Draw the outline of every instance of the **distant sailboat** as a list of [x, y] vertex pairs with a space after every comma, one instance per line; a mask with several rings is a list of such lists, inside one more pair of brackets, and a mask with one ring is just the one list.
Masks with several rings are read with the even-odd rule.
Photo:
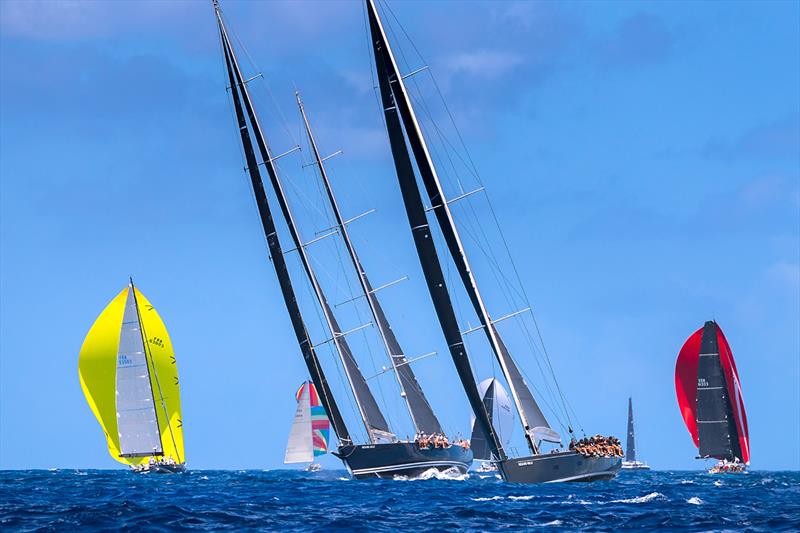
[[634, 424], [632, 404], [632, 400], [629, 396], [628, 409], [627, 442], [625, 459], [622, 463], [622, 469], [635, 470], [650, 470], [650, 466], [645, 463], [636, 460], [636, 452], [635, 443]]
[[[491, 422], [504, 446], [509, 446], [515, 423], [515, 418], [511, 399], [499, 380], [492, 377], [481, 382], [478, 387], [483, 402]], [[498, 458], [493, 455], [487, 438], [480, 425], [475, 424], [476, 420], [473, 414], [472, 419], [472, 432], [470, 443], [474, 459], [484, 461], [478, 469], [479, 472], [493, 472], [498, 470], [495, 464]]]
[[320, 401], [316, 389], [311, 381], [305, 381], [296, 393], [297, 407], [285, 453], [284, 464], [309, 463], [305, 470], [313, 472], [320, 470], [321, 465], [313, 461], [318, 457], [324, 455], [328, 452], [330, 422]]
[[677, 397], [682, 416], [702, 459], [714, 458], [720, 461], [709, 473], [742, 472], [750, 460], [749, 434], [740, 381], [731, 349], [719, 325], [713, 321], [708, 321], [687, 339], [680, 352], [676, 363], [675, 380]]
[[136, 472], [174, 473], [185, 471], [185, 464], [178, 376], [175, 357], [167, 330], [154, 308], [134, 286], [131, 279], [129, 286], [117, 295], [98, 317], [84, 340], [79, 357], [79, 375], [82, 389], [106, 436], [109, 453], [115, 460], [128, 465]]

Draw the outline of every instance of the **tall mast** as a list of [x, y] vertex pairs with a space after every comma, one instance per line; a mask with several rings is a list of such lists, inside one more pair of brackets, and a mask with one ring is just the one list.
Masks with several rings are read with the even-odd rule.
[[333, 396], [302, 318], [278, 236], [268, 203], [239, 94], [240, 76], [234, 72], [233, 53], [228, 40], [218, 3], [213, 1], [218, 22], [225, 58], [228, 77], [249, 174], [263, 229], [286, 307], [291, 320], [296, 337], [311, 378], [320, 394], [320, 400], [330, 418], [334, 430], [341, 443], [350, 443], [352, 440]]
[[451, 255], [489, 343], [509, 384], [514, 402], [525, 430], [525, 436], [532, 453], [539, 453], [534, 438], [534, 429], [542, 426], [549, 430], [549, 426], [527, 387], [522, 376], [499, 336], [489, 315], [470, 266], [455, 223], [409, 97], [375, 5], [374, 0], [366, 0], [371, 25], [373, 44], [382, 44], [380, 52], [383, 58], [390, 87], [416, 161], [431, 204]]
[[390, 326], [383, 310], [359, 260], [349, 235], [345, 221], [342, 216], [313, 134], [303, 103], [298, 92], [296, 98], [304, 123], [310, 146], [331, 206], [338, 229], [358, 277], [359, 283], [367, 301], [376, 326], [400, 387], [402, 396], [405, 400], [416, 431], [428, 434], [442, 433], [442, 428], [423, 392]]
[[311, 266], [302, 240], [298, 231], [275, 166], [250, 98], [248, 90], [237, 61], [225, 27], [222, 21], [220, 10], [216, 8], [223, 39], [226, 45], [234, 79], [232, 83], [238, 86], [259, 151], [296, 249], [306, 274], [322, 309], [327, 326], [331, 333], [331, 339], [339, 355], [370, 441], [374, 443], [381, 439], [394, 438], [357, 364], [319, 284]]
[[[483, 429], [493, 453], [498, 460], [505, 460], [506, 456], [499, 438], [492, 425], [477, 387], [458, 323], [447, 288], [444, 275], [435, 247], [409, 155], [395, 99], [390, 88], [391, 75], [389, 71], [391, 56], [387, 55], [387, 44], [373, 2], [367, 1], [369, 20], [375, 62], [385, 120], [397, 176], [417, 253], [434, 307], [455, 366], [472, 409], [476, 417], [476, 422]], [[395, 68], [394, 77], [399, 78]]]

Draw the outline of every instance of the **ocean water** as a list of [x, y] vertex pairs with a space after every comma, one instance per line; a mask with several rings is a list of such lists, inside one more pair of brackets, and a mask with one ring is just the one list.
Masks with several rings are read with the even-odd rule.
[[323, 471], [312, 474], [294, 471], [193, 471], [180, 475], [134, 475], [124, 470], [0, 471], [0, 531], [65, 530], [221, 530], [354, 530], [359, 531], [434, 530], [607, 530], [634, 529], [786, 531], [800, 531], [800, 472], [752, 472], [745, 475], [713, 476], [697, 472], [622, 472], [615, 481], [581, 484], [517, 485], [500, 483], [493, 475], [435, 476], [413, 479], [355, 481], [343, 471]]

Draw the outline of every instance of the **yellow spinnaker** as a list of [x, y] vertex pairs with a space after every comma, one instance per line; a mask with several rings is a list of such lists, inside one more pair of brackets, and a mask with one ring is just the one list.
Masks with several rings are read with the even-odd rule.
[[[117, 423], [116, 400], [116, 367], [124, 309], [130, 286], [119, 293], [98, 317], [87, 335], [81, 348], [79, 358], [79, 371], [80, 383], [88, 403], [99, 422], [105, 434], [110, 455], [119, 462], [130, 465], [148, 463], [149, 457], [120, 457], [120, 447]], [[149, 357], [148, 364], [164, 455], [180, 463], [185, 462], [180, 399], [177, 368], [173, 350], [166, 328], [155, 309], [137, 288], [135, 293]]]

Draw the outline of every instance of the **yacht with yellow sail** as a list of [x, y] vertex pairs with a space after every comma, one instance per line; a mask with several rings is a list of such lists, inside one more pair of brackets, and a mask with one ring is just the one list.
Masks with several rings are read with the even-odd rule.
[[167, 330], [155, 309], [130, 279], [129, 285], [114, 298], [97, 318], [87, 335], [81, 348], [79, 358], [79, 374], [81, 386], [88, 403], [105, 433], [110, 457], [139, 473], [175, 473], [185, 471], [185, 462], [178, 374], [175, 356]]

